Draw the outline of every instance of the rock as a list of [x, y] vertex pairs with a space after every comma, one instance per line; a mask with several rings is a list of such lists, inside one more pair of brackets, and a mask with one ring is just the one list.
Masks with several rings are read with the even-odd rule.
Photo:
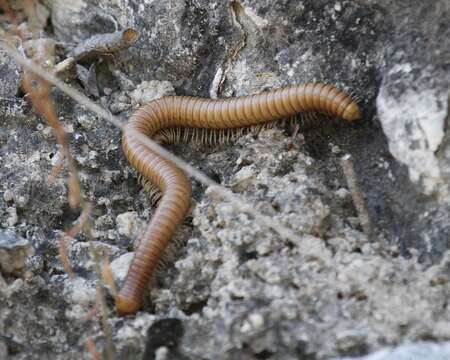
[[76, 0], [69, 5], [62, 0], [51, 1], [51, 18], [55, 28], [55, 32], [58, 37], [66, 41], [78, 41], [86, 39], [93, 35], [100, 33], [107, 33], [114, 32], [117, 22], [105, 11], [100, 8], [94, 7], [89, 1], [81, 0]]
[[121, 284], [125, 280], [129, 267], [134, 256], [134, 252], [130, 252], [122, 255], [117, 258], [111, 262], [110, 267], [115, 279], [117, 283]]
[[4, 339], [0, 339], [0, 357], [6, 359], [8, 356], [8, 349], [5, 341], [2, 340]]
[[14, 195], [12, 191], [10, 190], [5, 190], [4, 195], [3, 193], [3, 197], [4, 201], [8, 203], [8, 202], [12, 202], [14, 199]]
[[[448, 294], [450, 290], [448, 239], [450, 235], [448, 178], [450, 174], [450, 143], [447, 129], [449, 1], [419, 2], [325, 0], [285, 1], [128, 1], [58, 0], [47, 2], [52, 10], [48, 34], [69, 47], [95, 34], [132, 27], [140, 32], [139, 42], [111, 58], [94, 59], [101, 106], [125, 120], [139, 103], [167, 94], [222, 97], [249, 94], [299, 82], [327, 81], [354, 93], [364, 112], [364, 120], [357, 123], [301, 121], [298, 135], [291, 126], [261, 130], [259, 135], [249, 134], [235, 142], [208, 148], [200, 145], [172, 144], [167, 147], [226, 187], [257, 212], [276, 220], [296, 234], [293, 238], [281, 236], [264, 222], [192, 181], [195, 207], [171, 242], [179, 250], [157, 273], [139, 314], [118, 318], [110, 294], [104, 295], [117, 358], [210, 359], [322, 359], [363, 356], [387, 346], [432, 339], [442, 345], [420, 344], [430, 354], [450, 340]], [[78, 358], [88, 339], [94, 341], [97, 351], [105, 352], [105, 338], [97, 319], [87, 320], [98, 280], [90, 253], [91, 240], [102, 257], [111, 259], [111, 268], [120, 286], [129, 268], [138, 220], [151, 218], [155, 208], [121, 152], [121, 132], [55, 89], [52, 93], [60, 121], [69, 132], [70, 149], [77, 166], [84, 198], [91, 203], [90, 232], [80, 232], [68, 245], [68, 255], [76, 277], [70, 280], [59, 259], [61, 233], [76, 227], [81, 209], [71, 209], [67, 201], [67, 169], [49, 180], [63, 153], [50, 128], [10, 87], [7, 99], [0, 96], [0, 226], [26, 236], [35, 251], [25, 275], [18, 279], [6, 274], [0, 284], [0, 334], [16, 342], [14, 358]], [[369, 240], [363, 231], [340, 166], [340, 157], [349, 153], [374, 226], [374, 238]]]
[[[189, 241], [186, 257], [175, 263], [178, 271], [169, 291], [153, 291], [153, 301], [162, 313], [181, 305], [188, 313], [195, 311], [195, 316], [190, 318], [186, 338], [181, 347], [184, 351], [194, 357], [208, 350], [212, 353], [228, 346], [239, 348], [244, 344], [255, 354], [278, 354], [276, 338], [283, 338], [283, 353], [292, 358], [314, 354], [319, 359], [345, 354], [354, 355], [370, 352], [375, 343], [382, 345], [386, 339], [417, 338], [431, 334], [445, 338], [445, 329], [439, 330], [433, 325], [434, 309], [445, 303], [446, 282], [439, 280], [446, 271], [447, 257], [438, 265], [423, 272], [416, 258], [409, 260], [382, 256], [378, 244], [371, 244], [363, 234], [342, 224], [340, 219], [325, 220], [330, 214], [324, 216], [322, 222], [312, 227], [309, 219], [320, 219], [321, 207], [336, 208], [336, 204], [346, 205], [339, 199], [331, 201], [325, 194], [323, 179], [318, 176], [305, 176], [308, 167], [315, 167], [315, 161], [294, 151], [286, 153], [284, 142], [274, 141], [279, 135], [278, 131], [266, 130], [255, 140], [250, 136], [238, 140], [237, 151], [245, 164], [250, 158], [255, 172], [241, 189], [240, 196], [257, 203], [256, 208], [281, 219], [289, 219], [292, 229], [305, 229], [309, 232], [318, 232], [327, 223], [327, 233], [340, 234], [344, 237], [325, 241], [319, 237], [302, 236], [299, 241], [290, 241], [289, 248], [275, 235], [234, 208], [232, 204], [215, 199], [204, 198], [195, 209], [193, 220], [204, 240]], [[222, 338], [216, 348], [214, 344], [203, 342], [197, 345], [191, 341], [192, 333], [218, 333], [225, 327], [225, 332], [239, 334], [235, 339]], [[241, 176], [238, 170], [226, 180], [232, 185]], [[214, 162], [229, 155], [225, 151], [212, 154]], [[292, 165], [288, 176], [279, 172], [287, 163]], [[218, 169], [220, 178], [225, 177], [228, 169]], [[440, 288], [430, 292], [430, 280]], [[270, 206], [277, 197], [283, 198], [274, 208]], [[400, 328], [407, 329], [407, 335], [395, 332]], [[320, 315], [320, 325], [312, 319]], [[421, 289], [428, 289], [425, 300]], [[266, 245], [263, 251], [259, 250], [262, 243]], [[301, 216], [289, 217], [299, 212]], [[210, 163], [208, 155], [204, 163]], [[408, 290], [411, 285], [415, 291]], [[256, 315], [250, 319], [249, 314]]]
[[171, 95], [175, 95], [174, 89], [171, 83], [167, 81], [154, 81], [144, 81], [136, 87], [135, 91], [132, 91], [130, 95], [135, 104], [142, 105], [152, 100], [158, 99], [163, 96]]
[[8, 214], [9, 215], [7, 219], [7, 226], [10, 227], [14, 226], [18, 221], [17, 210], [15, 207], [9, 207], [5, 209]]
[[[401, 246], [414, 246], [421, 250], [422, 260], [427, 263], [436, 262], [447, 247], [447, 239], [450, 232], [449, 172], [450, 166], [450, 144], [448, 135], [445, 130], [449, 117], [449, 109], [448, 105], [450, 78], [446, 63], [450, 54], [448, 50], [450, 42], [447, 32], [440, 31], [450, 13], [449, 3], [440, 2], [431, 8], [419, 2], [406, 9], [395, 7], [394, 11], [403, 14], [408, 10], [408, 19], [403, 27], [393, 28], [393, 35], [396, 39], [395, 46], [385, 50], [386, 65], [379, 93], [376, 100], [378, 118], [385, 133], [391, 155], [406, 167], [412, 187], [401, 196], [402, 209], [406, 209], [402, 217], [411, 225], [405, 226], [404, 240], [400, 242]], [[413, 197], [405, 195], [411, 191], [416, 192]], [[433, 27], [427, 27], [432, 22]], [[408, 209], [415, 209], [409, 213]]]
[[11, 231], [0, 231], [0, 269], [5, 274], [19, 274], [23, 272], [26, 267], [26, 263], [27, 259], [33, 252], [31, 245], [27, 240], [20, 237]]
[[[425, 194], [430, 194], [441, 189], [446, 196], [449, 190], [447, 179], [441, 172], [439, 158], [437, 153], [444, 138], [444, 127], [449, 112], [447, 99], [450, 94], [443, 89], [439, 92], [434, 84], [429, 84], [430, 79], [436, 78], [437, 74], [423, 72], [418, 68], [423, 66], [404, 63], [393, 66], [384, 78], [377, 100], [378, 113], [384, 132], [388, 138], [390, 151], [393, 156], [408, 167], [410, 177], [413, 182], [418, 183]], [[420, 86], [419, 90], [414, 88]]]
[[234, 181], [232, 185], [234, 189], [238, 191], [244, 189], [250, 184], [253, 177], [255, 176], [255, 172], [254, 165], [248, 165], [250, 166], [243, 167], [237, 172], [234, 178]]
[[12, 58], [7, 55], [3, 49], [0, 49], [0, 97], [4, 98], [8, 98], [13, 97], [17, 95], [19, 91], [21, 80], [21, 67]]
[[73, 304], [82, 306], [87, 309], [91, 305], [95, 303], [96, 296], [96, 292], [95, 287], [93, 287], [91, 283], [81, 278], [76, 278], [75, 280], [67, 280], [65, 290], [65, 296], [68, 302]]
[[116, 224], [117, 230], [119, 234], [124, 235], [130, 238], [135, 235], [137, 235], [140, 229], [140, 225], [143, 225], [139, 221], [137, 212], [131, 211], [133, 212], [127, 212], [120, 214], [116, 218]]
[[439, 344], [428, 342], [421, 342], [419, 343], [403, 345], [395, 348], [384, 349], [373, 354], [362, 357], [340, 358], [335, 360], [408, 360], [420, 360], [424, 359], [431, 360], [444, 360], [450, 358], [450, 343], [447, 342]]
[[341, 352], [349, 354], [353, 353], [358, 354], [366, 352], [368, 347], [367, 342], [367, 335], [368, 335], [365, 331], [357, 330], [346, 330], [348, 331], [343, 331], [337, 334], [337, 347], [339, 350]]
[[74, 241], [69, 244], [69, 254], [77, 271], [82, 274], [91, 274], [90, 278], [96, 278], [95, 269], [96, 265], [92, 255], [92, 249], [95, 248], [95, 250], [101, 259], [107, 258], [105, 259], [114, 258], [118, 256], [123, 252], [116, 246], [107, 244], [104, 242], [97, 241], [87, 242], [80, 242]]

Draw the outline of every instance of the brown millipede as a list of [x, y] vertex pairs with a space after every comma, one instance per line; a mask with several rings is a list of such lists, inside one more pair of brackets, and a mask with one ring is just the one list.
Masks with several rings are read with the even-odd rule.
[[159, 188], [162, 194], [158, 207], [146, 230], [136, 251], [123, 286], [116, 298], [116, 310], [122, 315], [134, 313], [140, 309], [144, 290], [163, 252], [171, 238], [178, 224], [182, 222], [190, 206], [191, 186], [185, 174], [173, 164], [149, 149], [139, 140], [136, 134], [142, 134], [151, 137], [163, 129], [181, 127], [216, 129], [232, 129], [251, 126], [289, 117], [299, 113], [318, 112], [352, 121], [361, 118], [360, 110], [356, 102], [346, 93], [332, 85], [320, 83], [308, 83], [265, 92], [255, 95], [215, 100], [181, 96], [168, 96], [152, 101], [141, 107], [130, 117], [123, 135], [123, 150], [130, 164], [143, 176]]

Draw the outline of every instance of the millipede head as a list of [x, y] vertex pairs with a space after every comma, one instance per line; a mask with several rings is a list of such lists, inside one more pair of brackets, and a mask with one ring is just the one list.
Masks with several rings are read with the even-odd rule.
[[342, 116], [343, 119], [350, 122], [361, 119], [362, 115], [361, 111], [359, 107], [355, 101], [353, 101], [348, 104], [343, 113]]

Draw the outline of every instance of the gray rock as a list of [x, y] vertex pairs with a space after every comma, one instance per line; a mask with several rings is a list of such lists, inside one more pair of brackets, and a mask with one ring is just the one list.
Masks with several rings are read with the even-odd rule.
[[0, 357], [6, 359], [8, 355], [8, 349], [6, 343], [6, 342], [1, 339], [0, 340]]
[[[377, 100], [378, 115], [389, 143], [390, 150], [393, 156], [408, 167], [410, 177], [412, 181], [421, 185], [420, 189], [425, 193], [437, 192], [441, 191], [445, 197], [448, 192], [448, 180], [442, 172], [447, 170], [448, 164], [437, 152], [443, 146], [445, 124], [447, 120], [450, 76], [447, 71], [449, 52], [449, 30], [444, 24], [450, 13], [450, 4], [443, 2], [431, 7], [420, 4], [411, 7], [408, 17], [403, 27], [395, 30], [397, 39], [395, 48], [387, 48], [385, 56], [387, 65]], [[411, 27], [407, 25], [413, 23], [418, 25]], [[397, 12], [405, 11], [398, 7]]]
[[8, 98], [13, 97], [17, 95], [19, 91], [21, 80], [21, 67], [13, 60], [7, 55], [3, 49], [0, 49], [0, 98]]
[[[206, 198], [197, 205], [193, 220], [202, 238], [188, 242], [186, 257], [176, 262], [175, 280], [170, 284], [170, 291], [153, 291], [152, 300], [160, 313], [168, 313], [180, 307], [191, 316], [182, 317], [186, 330], [180, 346], [182, 352], [193, 358], [207, 354], [221, 354], [220, 359], [231, 359], [238, 355], [251, 358], [266, 354], [275, 359], [292, 359], [310, 356], [323, 359], [343, 354], [355, 355], [368, 352], [388, 341], [399, 341], [424, 337], [447, 338], [449, 327], [433, 325], [434, 311], [445, 304], [447, 261], [423, 271], [416, 258], [408, 260], [386, 256], [390, 249], [369, 243], [366, 237], [341, 221], [351, 214], [344, 213], [345, 202], [336, 207], [335, 199], [328, 197], [323, 177], [311, 175], [308, 169], [317, 167], [316, 161], [302, 153], [276, 130], [263, 131], [257, 140], [248, 135], [237, 142], [239, 156], [235, 163], [252, 167], [254, 172], [240, 188], [240, 194], [263, 212], [284, 222], [294, 229], [303, 229], [308, 233], [321, 233], [330, 236], [326, 241], [316, 236], [304, 235], [299, 242], [285, 243], [275, 235], [227, 202]], [[227, 183], [235, 184], [235, 177], [241, 179], [238, 164], [235, 170], [217, 169], [219, 178], [226, 178]], [[228, 151], [218, 151], [202, 161], [207, 164], [229, 157]], [[196, 344], [195, 339], [211, 334], [226, 333], [234, 336], [216, 338]], [[323, 208], [334, 208], [333, 214], [326, 211], [322, 214]], [[279, 170], [289, 168], [287, 175]], [[444, 309], [437, 317], [446, 316]]]
[[[408, 167], [411, 181], [422, 184], [424, 193], [429, 194], [442, 187], [446, 195], [448, 184], [445, 177], [441, 174], [437, 152], [444, 138], [444, 125], [448, 113], [447, 102], [448, 94], [443, 91], [438, 93], [433, 85], [428, 89], [426, 83], [417, 90], [407, 84], [422, 83], [422, 79], [414, 79], [413, 74], [419, 69], [413, 69], [410, 63], [395, 65], [386, 76], [377, 99], [378, 114], [384, 131], [388, 138], [391, 154]], [[435, 78], [429, 74], [424, 74], [426, 78]]]
[[409, 344], [400, 346], [397, 348], [389, 349], [385, 349], [364, 357], [341, 358], [338, 360], [411, 360], [421, 360], [425, 359], [430, 360], [445, 360], [450, 358], [450, 343], [437, 344], [433, 343], [422, 342], [422, 343]]
[[[138, 235], [137, 223], [139, 223], [138, 218], [138, 214], [135, 212], [124, 212], [126, 213], [119, 214], [116, 218], [116, 224], [117, 230], [119, 234], [124, 235], [130, 238], [134, 235]], [[144, 224], [138, 224], [140, 228]]]
[[134, 255], [134, 253], [125, 253], [111, 262], [110, 266], [115, 278], [115, 281], [119, 283], [120, 284], [122, 284], [125, 279], [128, 269], [131, 263], [131, 261]]
[[450, 153], [447, 129], [449, 108], [448, 106], [450, 78], [448, 70], [449, 46], [449, 28], [445, 25], [450, 15], [450, 4], [446, 2], [436, 2], [432, 8], [419, 2], [405, 10], [400, 6], [396, 6], [392, 9], [401, 16], [409, 12], [402, 26], [394, 28], [393, 33], [395, 39], [394, 46], [386, 47], [384, 54], [386, 64], [377, 100], [377, 115], [387, 139], [391, 155], [407, 168], [409, 178], [413, 185], [414, 197], [403, 196], [404, 209], [415, 208], [411, 214], [406, 210], [403, 217], [409, 225], [410, 230], [405, 230], [404, 246], [414, 246], [420, 249], [422, 258], [426, 263], [436, 261], [448, 246], [448, 236], [450, 232], [449, 177]]
[[131, 92], [130, 96], [131, 96], [133, 102], [138, 105], [142, 105], [152, 100], [157, 99], [163, 96], [170, 95], [175, 95], [174, 89], [171, 83], [167, 81], [154, 81], [144, 81], [137, 86], [135, 90]]
[[29, 241], [18, 236], [13, 231], [0, 231], [0, 270], [5, 274], [19, 274], [23, 272], [26, 266], [27, 258], [34, 252]]

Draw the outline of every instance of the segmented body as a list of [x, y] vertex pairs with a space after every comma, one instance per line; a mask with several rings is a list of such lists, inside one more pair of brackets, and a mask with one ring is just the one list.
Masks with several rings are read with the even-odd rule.
[[214, 100], [180, 96], [169, 96], [152, 101], [141, 107], [130, 117], [123, 136], [123, 150], [130, 163], [138, 172], [161, 190], [162, 196], [157, 209], [150, 222], [136, 251], [124, 284], [116, 299], [116, 309], [121, 314], [135, 313], [140, 308], [145, 288], [176, 228], [183, 220], [190, 206], [191, 194], [191, 187], [185, 174], [173, 164], [144, 146], [135, 134], [143, 134], [150, 137], [167, 128], [181, 127], [216, 129], [230, 129], [246, 127], [265, 123], [303, 113], [317, 112], [351, 121], [359, 119], [361, 115], [358, 105], [349, 95], [332, 85], [320, 83], [308, 83], [243, 97]]

